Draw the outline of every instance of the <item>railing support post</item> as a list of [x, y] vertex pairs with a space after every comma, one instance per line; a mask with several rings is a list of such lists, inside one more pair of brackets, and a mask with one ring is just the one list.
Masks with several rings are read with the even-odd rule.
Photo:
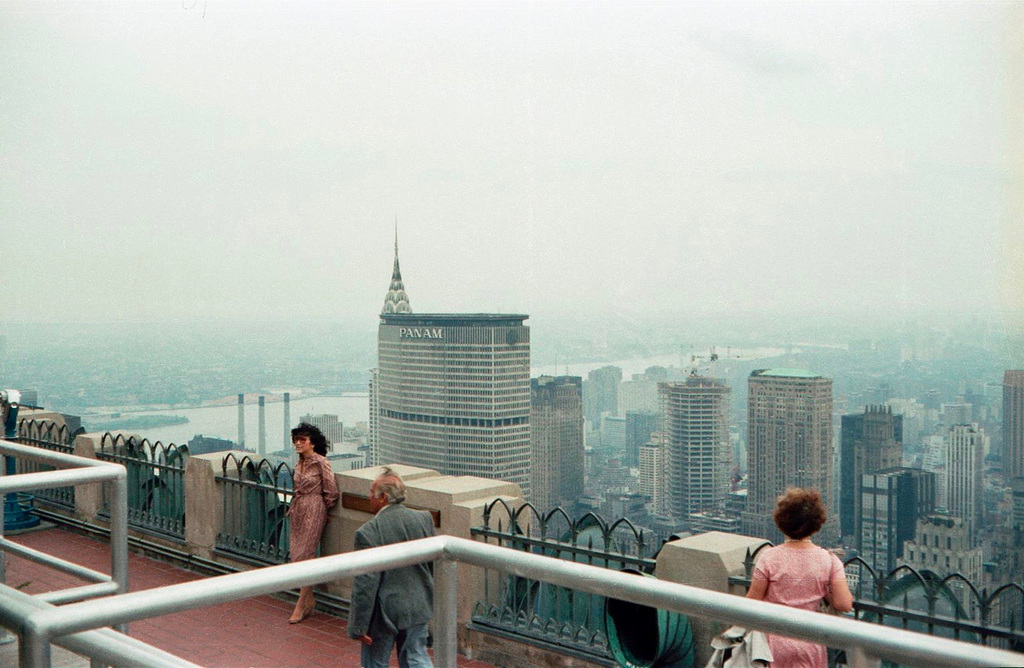
[[47, 633], [41, 633], [37, 626], [30, 623], [30, 619], [21, 628], [19, 650], [19, 665], [25, 668], [51, 668], [51, 636]]
[[434, 654], [436, 663], [439, 668], [456, 668], [457, 645], [457, 562], [446, 559], [439, 559], [434, 562], [435, 589], [434, 594], [435, 617], [434, 634]]
[[[111, 578], [117, 585], [117, 594], [127, 593], [129, 589], [128, 574], [128, 522], [127, 511], [128, 501], [127, 474], [125, 468], [121, 467], [118, 475], [109, 482], [112, 488], [113, 496], [109, 511], [110, 515]], [[127, 623], [122, 623], [115, 626], [118, 631], [127, 635], [129, 631]]]

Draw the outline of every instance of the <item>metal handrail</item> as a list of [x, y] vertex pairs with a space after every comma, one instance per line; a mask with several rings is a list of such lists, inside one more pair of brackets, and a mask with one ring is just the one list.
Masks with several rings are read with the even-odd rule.
[[[113, 489], [114, 502], [111, 508], [110, 520], [111, 540], [111, 576], [95, 572], [87, 577], [95, 582], [115, 582], [115, 592], [122, 593], [128, 591], [127, 510], [127, 477], [125, 468], [120, 465], [16, 443], [0, 438], [0, 455], [25, 459], [57, 467], [53, 470], [0, 476], [0, 498], [11, 492], [39, 490], [93, 482], [110, 483]], [[30, 556], [22, 550], [22, 555], [67, 573], [79, 576], [81, 567], [75, 567], [60, 559], [39, 553]], [[0, 582], [5, 582], [6, 568], [5, 553], [11, 548], [3, 539], [3, 517], [0, 513]]]
[[31, 612], [21, 623], [20, 665], [29, 668], [49, 666], [51, 641], [63, 635], [273, 593], [294, 587], [311, 586], [347, 577], [435, 561], [435, 660], [441, 668], [454, 667], [457, 647], [457, 563], [469, 564], [653, 607], [704, 617], [835, 647], [859, 648], [869, 655], [915, 666], [1019, 666], [1024, 664], [1024, 654], [945, 639], [845, 618], [796, 609], [687, 585], [667, 582], [449, 536], [434, 537], [178, 584]]

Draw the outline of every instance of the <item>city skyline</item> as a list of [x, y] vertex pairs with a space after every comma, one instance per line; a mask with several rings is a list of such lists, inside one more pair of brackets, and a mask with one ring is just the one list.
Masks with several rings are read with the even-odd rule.
[[611, 311], [629, 319], [650, 314], [878, 314], [880, 303], [897, 314], [980, 313], [1016, 318], [1024, 291], [1018, 206], [1020, 139], [1007, 124], [1020, 97], [1019, 6], [991, 3], [915, 5], [807, 4], [644, 5], [610, 2], [587, 5], [468, 3], [383, 4], [91, 3], [6, 3], [0, 9], [0, 108], [3, 161], [0, 250], [12, 288], [0, 296], [0, 322], [323, 319], [361, 322], [379, 308], [380, 251], [390, 246], [396, 217], [418, 311], [553, 313]]

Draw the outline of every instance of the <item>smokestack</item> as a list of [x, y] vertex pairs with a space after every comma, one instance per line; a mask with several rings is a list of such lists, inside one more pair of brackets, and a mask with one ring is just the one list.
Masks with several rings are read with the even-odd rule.
[[237, 445], [239, 449], [244, 449], [245, 443], [244, 412], [244, 394], [240, 393], [238, 396], [238, 430]]
[[266, 455], [266, 435], [265, 412], [265, 396], [260, 395], [258, 399], [258, 424], [259, 428], [258, 455], [263, 459]]
[[290, 426], [290, 392], [284, 392], [284, 439], [283, 448], [287, 450], [291, 443]]

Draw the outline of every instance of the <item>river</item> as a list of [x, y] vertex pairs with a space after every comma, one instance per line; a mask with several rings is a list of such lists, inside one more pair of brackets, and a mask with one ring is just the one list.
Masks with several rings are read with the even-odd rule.
[[[130, 430], [153, 441], [182, 444], [197, 435], [227, 439], [236, 441], [238, 436], [237, 404], [204, 407], [122, 412], [126, 418], [146, 415], [183, 416], [190, 420], [185, 424]], [[304, 414], [336, 414], [347, 427], [368, 420], [369, 405], [367, 392], [331, 396], [307, 397], [292, 400], [290, 404], [290, 420], [293, 427]], [[621, 367], [624, 381], [652, 366], [688, 366], [690, 359], [681, 359], [678, 353], [606, 362], [591, 362], [536, 366], [531, 369], [532, 376], [568, 374], [586, 377], [590, 371], [608, 365]], [[285, 439], [283, 401], [275, 401], [266, 403], [265, 412], [268, 452], [290, 444]], [[787, 352], [779, 348], [722, 348], [717, 351], [724, 359], [759, 359], [777, 356]], [[248, 403], [244, 407], [245, 440], [252, 448], [258, 441], [258, 404]], [[706, 368], [706, 360], [700, 360], [702, 370]], [[89, 416], [83, 416], [88, 426]]]

